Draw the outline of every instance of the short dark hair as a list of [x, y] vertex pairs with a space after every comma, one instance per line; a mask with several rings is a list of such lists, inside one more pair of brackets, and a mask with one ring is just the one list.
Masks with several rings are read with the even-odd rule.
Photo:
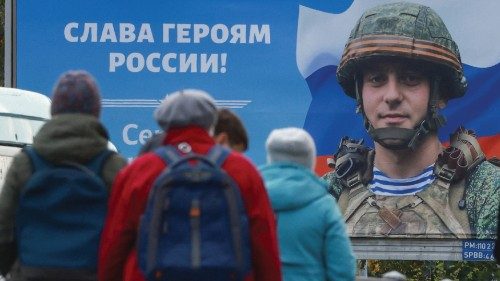
[[214, 134], [215, 136], [223, 132], [227, 133], [230, 145], [242, 145], [244, 151], [248, 149], [248, 138], [246, 130], [242, 122], [238, 116], [234, 113], [228, 109], [224, 108], [218, 110], [218, 115], [217, 122], [215, 126]]

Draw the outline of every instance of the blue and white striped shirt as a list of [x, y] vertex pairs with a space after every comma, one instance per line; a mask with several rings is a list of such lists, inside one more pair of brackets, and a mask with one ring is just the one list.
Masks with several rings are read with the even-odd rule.
[[423, 170], [419, 175], [413, 177], [402, 179], [394, 179], [389, 177], [381, 171], [375, 167], [373, 171], [374, 173], [373, 180], [369, 184], [369, 189], [377, 195], [396, 196], [414, 195], [416, 193], [423, 190], [430, 185], [430, 184], [435, 178], [433, 171], [435, 165], [431, 165]]

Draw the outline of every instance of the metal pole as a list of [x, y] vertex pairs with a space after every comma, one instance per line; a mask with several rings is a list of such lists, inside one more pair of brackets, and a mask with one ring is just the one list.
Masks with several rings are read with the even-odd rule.
[[4, 31], [5, 36], [4, 55], [4, 82], [6, 87], [13, 87], [13, 51], [13, 0], [5, 0], [5, 13], [4, 20], [5, 18]]

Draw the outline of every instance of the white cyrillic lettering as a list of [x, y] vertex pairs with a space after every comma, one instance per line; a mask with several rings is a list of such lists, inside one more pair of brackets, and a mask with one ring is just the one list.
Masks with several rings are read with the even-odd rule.
[[122, 66], [125, 62], [125, 55], [121, 53], [110, 53], [109, 56], [109, 72], [114, 72], [116, 71], [116, 67]]
[[222, 73], [226, 73], [227, 69], [226, 70], [227, 57], [227, 53], [224, 53], [220, 54], [221, 63], [220, 72]]
[[170, 41], [170, 30], [174, 29], [175, 28], [175, 24], [170, 24], [171, 23], [167, 24], [163, 24], [163, 38], [162, 42], [165, 43], [169, 43]]
[[177, 71], [176, 67], [172, 67], [170, 64], [170, 61], [177, 58], [177, 54], [173, 53], [168, 53], [164, 55], [162, 59], [162, 67], [165, 71], [170, 73], [174, 73]]
[[141, 26], [137, 40], [137, 42], [143, 42], [144, 40], [151, 43], [154, 43], [154, 39], [152, 31], [149, 23], [143, 23]]
[[193, 27], [193, 42], [196, 43], [200, 43], [201, 39], [207, 36], [208, 35], [210, 30], [208, 26], [204, 24], [194, 24]]
[[68, 23], [65, 27], [64, 32], [65, 39], [69, 42], [78, 42], [78, 37], [73, 36], [71, 33], [72, 29], [78, 28], [79, 24], [75, 22], [70, 22], [72, 23]]
[[246, 43], [246, 26], [242, 24], [238, 24], [231, 27], [231, 38], [230, 43], [238, 43]]
[[84, 29], [83, 34], [80, 38], [80, 42], [86, 42], [89, 36], [90, 33], [91, 37], [91, 42], [97, 42], [97, 23], [85, 23], [84, 25]]
[[131, 53], [131, 54], [127, 56], [127, 60], [126, 61], [127, 65], [127, 69], [131, 72], [138, 72], [142, 70], [144, 68], [145, 62], [143, 55], [139, 53]]
[[185, 53], [181, 53], [179, 56], [179, 72], [183, 73], [187, 72], [196, 73], [197, 71], [197, 55], [195, 54], [189, 54], [187, 57]]
[[151, 130], [145, 129], [146, 130], [141, 130], [139, 134], [139, 142], [143, 145], [145, 144], [147, 140], [153, 136], [153, 134]]
[[125, 144], [130, 145], [135, 145], [139, 142], [136, 140], [131, 140], [129, 137], [129, 130], [132, 129], [138, 129], [138, 125], [136, 124], [129, 124], [125, 126], [122, 132], [122, 137]]
[[[211, 29], [211, 38], [214, 43], [220, 44], [226, 42], [228, 38], [229, 34], [227, 26], [222, 24], [215, 24]], [[219, 38], [219, 30], [221, 34]]]
[[[249, 43], [251, 44], [258, 43], [271, 44], [271, 33], [269, 24], [260, 25], [256, 24], [249, 25], [241, 24], [237, 24], [230, 26], [222, 24], [216, 24], [212, 26], [205, 24], [189, 24], [185, 23], [181, 24], [167, 23], [163, 23], [163, 43], [169, 43], [171, 39], [171, 36], [175, 36], [177, 43], [201, 43], [204, 39], [209, 37], [212, 42], [216, 44], [222, 44], [228, 42], [232, 44], [240, 43], [245, 44]], [[170, 31], [174, 30], [175, 34]]]
[[119, 42], [122, 43], [128, 43], [133, 42], [136, 38], [136, 36], [134, 32], [135, 31], [135, 27], [133, 24], [129, 23], [120, 23], [119, 26]]
[[201, 54], [200, 57], [200, 72], [202, 73], [206, 73], [211, 69], [212, 74], [213, 73], [217, 73], [218, 71], [218, 55], [216, 54], [211, 54], [211, 55], [207, 57], [207, 54]]
[[191, 38], [189, 36], [189, 32], [191, 28], [191, 24], [177, 24], [177, 43], [189, 43], [191, 42]]
[[157, 73], [162, 71], [170, 73], [210, 73], [226, 73], [227, 57], [227, 53], [215, 53], [209, 54], [205, 53], [201, 54], [195, 53], [157, 53], [143, 54], [136, 52], [128, 54], [118, 53], [109, 53], [109, 72], [115, 72], [121, 66], [126, 65], [127, 70], [134, 73], [140, 72], [145, 70], [150, 72]]
[[270, 34], [270, 27], [267, 23], [266, 25], [262, 25], [260, 31], [258, 25], [252, 25], [250, 26], [249, 39], [249, 43], [260, 42], [264, 41], [266, 45], [267, 44], [270, 44], [270, 39], [271, 41]]
[[151, 54], [147, 56], [146, 61], [146, 66], [149, 71], [154, 72], [160, 72], [160, 67], [154, 65], [154, 64], [153, 60], [160, 59], [160, 53], [151, 53]]
[[117, 42], [117, 39], [115, 31], [112, 23], [105, 23], [103, 27], [102, 34], [101, 32], [100, 42], [105, 42], [108, 40], [110, 40], [110, 42]]

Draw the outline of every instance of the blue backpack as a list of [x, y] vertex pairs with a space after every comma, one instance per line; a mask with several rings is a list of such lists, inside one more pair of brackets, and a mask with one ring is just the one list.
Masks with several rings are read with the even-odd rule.
[[148, 280], [187, 281], [219, 280], [217, 281], [242, 280], [250, 270], [250, 244], [248, 219], [238, 187], [231, 177], [220, 167], [228, 155], [230, 151], [217, 144], [205, 156], [192, 153], [182, 155], [172, 146], [161, 147], [154, 152], [164, 160], [167, 166], [155, 181], [150, 193], [145, 211], [141, 218], [138, 240], [138, 255], [140, 267]]
[[86, 165], [71, 162], [55, 165], [45, 160], [30, 147], [24, 150], [30, 158], [33, 168], [33, 174], [21, 191], [16, 220], [16, 231], [19, 255], [21, 266], [32, 269], [43, 268], [78, 269], [95, 271], [97, 267], [97, 256], [100, 237], [107, 209], [108, 196], [109, 192], [104, 182], [100, 176], [104, 162], [114, 152], [107, 150], [103, 151]]

